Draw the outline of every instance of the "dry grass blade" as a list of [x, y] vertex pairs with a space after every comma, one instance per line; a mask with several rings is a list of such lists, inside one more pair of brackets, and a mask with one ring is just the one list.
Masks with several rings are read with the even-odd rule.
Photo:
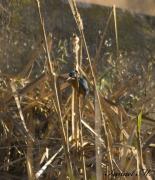
[[[27, 138], [27, 146], [26, 159], [27, 171], [29, 180], [30, 179], [35, 179], [34, 164], [34, 156], [33, 154], [34, 142], [31, 141], [31, 139]], [[27, 116], [27, 122], [29, 130], [30, 133], [33, 134], [33, 137], [35, 133], [34, 133], [35, 131], [35, 127], [33, 119], [33, 115], [32, 112], [28, 112], [30, 113]]]
[[[102, 168], [101, 169], [102, 158], [103, 154], [102, 156], [102, 150], [100, 142], [98, 137], [95, 137], [95, 144], [96, 160], [96, 177], [98, 180], [102, 180], [103, 179]], [[96, 97], [96, 92], [95, 94], [95, 131], [99, 136], [100, 138], [101, 136], [101, 112], [99, 110], [99, 104]]]
[[22, 110], [19, 98], [16, 90], [15, 83], [14, 84], [13, 79], [10, 84], [10, 85], [12, 89], [13, 95], [17, 106], [21, 121], [25, 131], [25, 135], [33, 141], [34, 141], [34, 139], [28, 129], [26, 125], [24, 116]]
[[152, 133], [143, 143], [142, 146], [143, 152], [151, 143], [155, 143], [155, 131], [153, 132]]
[[109, 25], [112, 15], [113, 11], [111, 11], [109, 16], [107, 20], [105, 28], [101, 37], [100, 43], [98, 49], [97, 47], [97, 51], [95, 57], [95, 58], [96, 63], [99, 59], [102, 47], [104, 43], [105, 37], [106, 34], [108, 29]]
[[23, 157], [18, 159], [17, 159], [8, 163], [9, 164], [5, 164], [2, 166], [0, 166], [0, 170], [1, 170], [9, 166], [11, 166], [25, 159], [25, 157]]
[[101, 138], [99, 134], [96, 134], [98, 133], [94, 131], [85, 121], [81, 119], [81, 121], [85, 128], [89, 129], [87, 130], [90, 131], [94, 136], [95, 134], [96, 139], [97, 137], [99, 141], [104, 148], [105, 149], [106, 148], [104, 140]]
[[44, 39], [46, 53], [47, 55], [48, 64], [50, 73], [53, 79], [54, 85], [54, 90], [56, 98], [57, 107], [58, 109], [58, 113], [61, 125], [62, 132], [63, 142], [66, 158], [67, 163], [68, 167], [69, 175], [73, 176], [72, 164], [71, 161], [67, 146], [67, 143], [66, 134], [63, 122], [61, 109], [58, 95], [57, 82], [57, 78], [55, 73], [53, 67], [51, 60], [49, 49], [48, 45], [46, 32], [45, 30], [44, 21], [42, 15], [41, 16], [40, 1], [38, 0], [36, 0], [38, 10], [39, 14], [41, 27]]
[[142, 116], [142, 111], [141, 111], [138, 116], [137, 121], [137, 137], [138, 151], [138, 155], [140, 164], [139, 165], [141, 170], [143, 167], [143, 163], [144, 165], [143, 160], [142, 151], [141, 138], [140, 139], [141, 130]]
[[132, 88], [130, 87], [133, 87], [137, 82], [138, 84], [139, 77], [136, 76], [132, 78], [127, 81], [126, 83], [119, 86], [119, 89], [114, 92], [113, 93], [110, 98], [111, 99], [116, 101], [121, 97], [128, 91]]
[[117, 26], [117, 21], [116, 8], [114, 4], [113, 7], [113, 11], [114, 19], [115, 33], [116, 43], [116, 47], [117, 57], [119, 52], [119, 48], [118, 35], [118, 26], [117, 28], [118, 24]]
[[75, 0], [70, 0], [70, 5], [73, 15], [78, 27], [80, 33], [83, 41], [84, 43], [84, 48], [85, 48], [88, 59], [91, 72], [93, 78], [94, 86], [95, 90], [97, 94], [97, 98], [99, 103], [99, 106], [101, 114], [104, 130], [106, 142], [107, 147], [107, 151], [109, 159], [110, 165], [111, 170], [113, 170], [112, 156], [110, 147], [108, 134], [106, 125], [104, 116], [103, 116], [101, 103], [97, 87], [97, 84], [95, 76], [92, 65], [89, 53], [87, 44], [85, 38], [85, 36], [83, 30], [83, 25], [82, 20], [78, 11]]
[[60, 148], [59, 149], [48, 161], [44, 164], [40, 170], [37, 170], [39, 171], [35, 174], [36, 178], [39, 178], [44, 172], [47, 168], [53, 161], [59, 153], [63, 150], [63, 146]]
[[76, 139], [76, 135], [75, 132], [76, 134], [75, 129], [75, 113], [74, 106], [75, 108], [74, 104], [75, 100], [74, 101], [75, 97], [75, 92], [73, 91], [75, 91], [73, 87], [72, 92], [72, 109], [71, 107], [72, 113], [72, 135], [73, 139]]

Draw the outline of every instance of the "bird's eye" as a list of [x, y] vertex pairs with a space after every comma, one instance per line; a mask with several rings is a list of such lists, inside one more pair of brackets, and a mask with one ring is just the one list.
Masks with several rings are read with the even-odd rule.
[[69, 74], [70, 77], [76, 77], [78, 73], [77, 70], [72, 70]]
[[74, 75], [73, 71], [72, 73], [71, 71], [69, 74], [70, 77], [73, 77]]

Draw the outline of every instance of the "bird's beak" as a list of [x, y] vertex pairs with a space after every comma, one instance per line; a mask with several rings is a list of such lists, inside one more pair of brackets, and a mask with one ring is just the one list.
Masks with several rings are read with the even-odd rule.
[[67, 80], [68, 81], [72, 79], [71, 77], [68, 77]]

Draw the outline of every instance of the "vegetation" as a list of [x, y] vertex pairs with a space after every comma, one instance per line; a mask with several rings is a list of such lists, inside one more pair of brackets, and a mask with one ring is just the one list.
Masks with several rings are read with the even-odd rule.
[[[153, 179], [154, 175], [155, 151], [154, 147], [155, 131], [155, 57], [154, 50], [155, 46], [154, 17], [133, 14], [113, 8], [107, 8], [96, 6], [87, 9], [83, 8], [78, 8], [74, 0], [70, 0], [66, 4], [56, 0], [35, 1], [25, 0], [7, 0], [0, 3], [0, 155], [0, 179], [37, 179], [120, 179]], [[77, 90], [67, 81], [68, 73], [75, 68], [88, 82], [90, 91], [88, 96], [78, 95]]]

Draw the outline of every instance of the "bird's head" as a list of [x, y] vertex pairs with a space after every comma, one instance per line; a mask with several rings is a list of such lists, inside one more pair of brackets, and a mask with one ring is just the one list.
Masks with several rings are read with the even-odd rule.
[[75, 80], [78, 76], [78, 71], [76, 70], [72, 70], [72, 71], [68, 73], [68, 77], [69, 76], [67, 80], [67, 81], [70, 80]]

